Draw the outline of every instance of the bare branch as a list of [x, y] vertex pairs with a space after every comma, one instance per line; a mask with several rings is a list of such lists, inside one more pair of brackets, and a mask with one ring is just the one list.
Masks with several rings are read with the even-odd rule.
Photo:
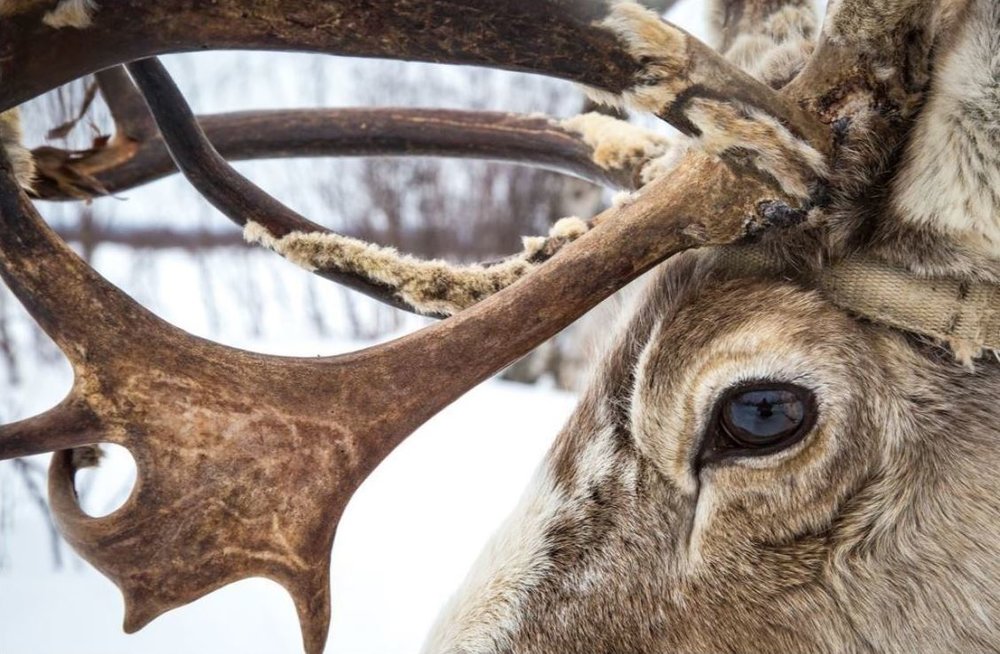
[[[553, 119], [497, 112], [396, 108], [358, 108], [257, 111], [200, 116], [196, 120], [210, 142], [225, 160], [298, 157], [343, 156], [426, 156], [489, 159], [539, 167], [573, 175], [608, 187], [632, 189], [639, 185], [646, 159], [619, 157], [615, 162], [605, 155], [595, 157], [594, 146], [582, 140], [579, 134]], [[40, 199], [61, 200], [117, 193], [177, 172], [170, 155], [152, 123], [155, 134], [138, 138], [115, 136], [108, 145], [74, 153], [45, 146], [34, 150], [38, 173], [34, 191]], [[137, 133], [126, 126], [122, 134]], [[648, 132], [651, 141], [661, 141]], [[144, 102], [141, 110], [149, 116]], [[631, 129], [623, 122], [623, 130]]]
[[111, 227], [95, 222], [86, 228], [80, 225], [65, 225], [54, 228], [61, 239], [69, 243], [80, 243], [89, 242], [95, 247], [106, 244], [120, 245], [139, 250], [177, 248], [191, 252], [221, 248], [246, 248], [247, 244], [240, 233], [231, 230], [177, 229], [166, 227], [133, 227], [117, 225]]
[[54, 567], [58, 569], [62, 569], [63, 563], [61, 546], [62, 541], [52, 517], [44, 492], [37, 481], [32, 476], [36, 474], [44, 475], [44, 468], [40, 471], [28, 465], [28, 462], [20, 459], [15, 459], [13, 463], [16, 469], [20, 474], [26, 490], [44, 519], [48, 528]]
[[88, 111], [96, 96], [98, 88], [96, 82], [92, 82], [87, 85], [82, 100], [75, 116], [70, 118], [61, 124], [49, 130], [46, 135], [46, 138], [51, 139], [65, 138], [75, 127]]

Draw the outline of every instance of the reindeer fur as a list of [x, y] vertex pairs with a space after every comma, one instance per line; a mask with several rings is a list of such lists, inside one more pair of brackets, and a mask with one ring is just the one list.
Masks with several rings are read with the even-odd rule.
[[371, 278], [394, 288], [399, 298], [422, 313], [434, 315], [451, 315], [470, 306], [509, 285], [532, 270], [552, 240], [563, 242], [574, 240], [590, 229], [586, 222], [576, 217], [568, 217], [555, 222], [548, 237], [523, 237], [523, 252], [493, 264], [460, 266], [441, 260], [423, 260], [398, 253], [394, 248], [380, 246], [337, 234], [293, 232], [277, 239], [264, 227], [250, 220], [244, 230], [244, 238], [251, 243], [258, 243], [280, 254], [290, 261], [309, 271], [332, 268], [363, 272]]
[[[712, 255], [691, 254], [666, 266], [651, 284], [638, 313], [618, 339], [579, 409], [559, 436], [522, 505], [489, 547], [429, 639], [427, 652], [982, 652], [1000, 649], [1000, 563], [995, 552], [1000, 533], [1000, 493], [992, 413], [1000, 388], [1000, 364], [987, 358], [971, 373], [938, 348], [889, 328], [858, 321], [827, 302], [818, 292], [777, 279], [739, 278], [714, 265]], [[691, 463], [715, 399], [731, 384], [765, 376], [817, 388], [821, 419], [806, 440], [779, 454], [697, 471]]]
[[72, 27], [82, 29], [91, 25], [93, 15], [98, 9], [98, 3], [94, 0], [0, 0], [0, 18], [12, 16], [44, 8], [45, 12], [42, 18], [42, 22], [52, 28]]
[[[845, 129], [846, 148], [830, 170], [839, 190], [822, 212], [825, 224], [799, 238], [768, 244], [788, 265], [770, 275], [744, 275], [707, 250], [671, 259], [650, 281], [630, 321], [619, 331], [580, 406], [555, 442], [521, 504], [491, 543], [432, 631], [424, 651], [474, 654], [545, 652], [775, 652], [1000, 652], [1000, 479], [994, 416], [1000, 391], [1000, 363], [989, 355], [967, 368], [944, 348], [919, 336], [860, 319], [835, 306], [817, 289], [796, 281], [795, 271], [847, 252], [866, 252], [925, 274], [945, 274], [968, 279], [997, 279], [1000, 232], [1000, 94], [1000, 6], [993, 0], [926, 3], [899, 1], [888, 16], [867, 14], [864, 2], [839, 16], [831, 37], [862, 43], [873, 21], [921, 21], [933, 14], [942, 50], [927, 101], [904, 152], [881, 151], [877, 136], [882, 117], [864, 112]], [[698, 468], [694, 458], [721, 392], [740, 382], [765, 377], [814, 388], [819, 406], [819, 420], [806, 439], [779, 453]], [[794, 2], [734, 41], [728, 53], [763, 81], [779, 86], [798, 70], [811, 48], [812, 26]], [[855, 167], [852, 152], [869, 154], [878, 152], [876, 167]], [[873, 198], [880, 183], [893, 193]]]

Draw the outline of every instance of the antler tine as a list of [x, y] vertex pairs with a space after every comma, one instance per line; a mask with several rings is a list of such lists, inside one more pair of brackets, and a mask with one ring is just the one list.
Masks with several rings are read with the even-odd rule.
[[37, 454], [59, 449], [67, 449], [98, 442], [109, 438], [102, 438], [102, 431], [94, 413], [83, 403], [74, 398], [68, 398], [59, 405], [39, 415], [9, 424], [0, 425], [0, 460], [15, 458]]
[[115, 137], [127, 139], [136, 142], [146, 141], [157, 136], [155, 123], [149, 113], [143, 98], [131, 79], [124, 66], [115, 66], [96, 72], [95, 78], [101, 94], [112, 116], [115, 127]]
[[[453, 266], [441, 261], [422, 261], [337, 234], [303, 217], [278, 201], [238, 173], [219, 154], [205, 136], [180, 92], [163, 66], [154, 58], [128, 65], [159, 126], [163, 138], [178, 167], [203, 195], [234, 222], [244, 227], [247, 238], [270, 247], [305, 268], [398, 308], [441, 317], [450, 315], [513, 283], [546, 258], [551, 247], [543, 241], [532, 240], [524, 253], [489, 266]], [[587, 229], [581, 222], [570, 233], [553, 236], [558, 243], [574, 238]]]
[[0, 276], [43, 329], [57, 344], [75, 366], [81, 366], [98, 348], [106, 348], [108, 356], [114, 356], [115, 343], [139, 338], [143, 330], [157, 328], [160, 321], [109, 283], [78, 258], [65, 256], [65, 246], [40, 217], [28, 198], [22, 193], [14, 178], [11, 164], [4, 151], [0, 156]]
[[160, 130], [168, 149], [178, 168], [207, 200], [241, 226], [253, 221], [265, 227], [273, 234], [279, 237], [293, 231], [324, 232], [325, 228], [303, 217], [275, 199], [234, 170], [218, 153], [205, 136], [191, 110], [163, 65], [155, 57], [129, 64], [127, 68], [143, 96]]
[[[329, 234], [329, 230], [307, 219], [277, 200], [239, 173], [222, 158], [205, 136], [186, 102], [163, 65], [154, 58], [131, 63], [127, 67], [150, 109], [177, 167], [207, 200], [241, 227], [257, 224], [272, 237], [279, 239], [292, 233]], [[334, 267], [316, 272], [321, 275], [397, 308], [413, 310], [411, 306], [399, 299], [388, 285], [370, 277]]]
[[[210, 142], [225, 160], [330, 156], [428, 156], [484, 159], [532, 166], [570, 175], [610, 188], [631, 190], [639, 185], [643, 169], [651, 157], [608, 159], [560, 121], [539, 116], [497, 112], [409, 108], [340, 108], [250, 111], [197, 116], [197, 122]], [[37, 167], [34, 196], [46, 200], [68, 200], [120, 192], [178, 172], [151, 119], [154, 135], [134, 141], [115, 136], [106, 148], [75, 152], [43, 146], [33, 151]], [[665, 142], [660, 136], [649, 133], [651, 147]], [[624, 129], [640, 129], [621, 122]], [[657, 155], [668, 149], [662, 144]], [[149, 115], [144, 102], [141, 110]]]

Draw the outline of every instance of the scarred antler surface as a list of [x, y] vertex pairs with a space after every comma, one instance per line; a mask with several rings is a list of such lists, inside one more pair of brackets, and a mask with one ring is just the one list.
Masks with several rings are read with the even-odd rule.
[[[792, 186], [798, 191], [823, 173], [816, 166], [829, 147], [827, 130], [794, 104], [782, 102], [774, 92], [677, 27], [660, 20], [656, 13], [629, 2], [610, 3], [599, 0], [508, 0], [499, 3], [383, 0], [361, 4], [353, 2], [282, 2], [248, 11], [239, 0], [229, 0], [195, 8], [184, 2], [139, 3], [89, 15], [85, 30], [52, 30], [42, 20], [45, 2], [32, 3], [36, 9], [18, 10], [0, 25], [0, 54], [8, 61], [1, 109], [12, 106], [62, 82], [114, 65], [150, 55], [200, 49], [206, 41], [220, 48], [285, 49], [451, 63], [483, 65], [560, 77], [587, 85], [604, 100], [626, 102], [653, 112], [688, 134], [717, 134], [725, 128], [711, 110], [722, 98], [766, 115], [772, 122], [765, 129], [785, 131], [805, 145], [782, 153], [798, 161], [784, 173], [803, 168]], [[753, 169], [761, 163], [752, 158], [745, 162]], [[759, 174], [774, 177], [765, 165]]]

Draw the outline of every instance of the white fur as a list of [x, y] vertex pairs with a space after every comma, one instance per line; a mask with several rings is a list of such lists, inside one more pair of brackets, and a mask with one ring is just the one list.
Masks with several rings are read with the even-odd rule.
[[895, 204], [904, 219], [919, 224], [930, 225], [955, 235], [992, 256], [1000, 258], [1000, 4], [993, 0], [976, 0], [970, 10], [973, 14], [963, 28], [957, 44], [938, 65], [929, 102], [922, 114], [907, 152], [907, 164], [895, 185]]
[[490, 542], [475, 564], [462, 586], [446, 605], [423, 647], [424, 652], [460, 652], [503, 651], [510, 648], [506, 640], [516, 631], [520, 619], [519, 606], [534, 584], [546, 574], [549, 562], [544, 534], [548, 525], [563, 507], [566, 499], [552, 481], [546, 461], [538, 471], [518, 506]]
[[[670, 157], [676, 160], [676, 145], [673, 139], [664, 135], [612, 117], [595, 112], [591, 112], [572, 117], [562, 122], [563, 127], [579, 134], [591, 148], [593, 161], [606, 170], [623, 169], [641, 171], [643, 182], [647, 183], [653, 178], [653, 174], [646, 175], [651, 163], [665, 157]], [[655, 170], [662, 171], [662, 165]]]
[[89, 27], [92, 22], [93, 15], [98, 9], [98, 4], [93, 0], [61, 0], [55, 8], [44, 15], [43, 20], [44, 24], [54, 28], [71, 27], [81, 29]]
[[683, 73], [687, 59], [686, 49], [687, 37], [684, 32], [661, 20], [657, 13], [634, 2], [628, 1], [619, 1], [614, 3], [608, 15], [601, 24], [623, 42], [636, 61], [643, 62], [644, 77], [651, 81], [631, 87], [620, 94], [615, 94], [592, 88], [585, 88], [588, 95], [596, 101], [614, 106], [627, 106], [655, 113], [670, 105], [688, 83]]
[[705, 483], [699, 491], [693, 519], [687, 541], [688, 545], [686, 553], [686, 573], [696, 572], [702, 561], [701, 553], [703, 544], [703, 538], [707, 531], [713, 516], [715, 505], [715, 494], [713, 484]]

